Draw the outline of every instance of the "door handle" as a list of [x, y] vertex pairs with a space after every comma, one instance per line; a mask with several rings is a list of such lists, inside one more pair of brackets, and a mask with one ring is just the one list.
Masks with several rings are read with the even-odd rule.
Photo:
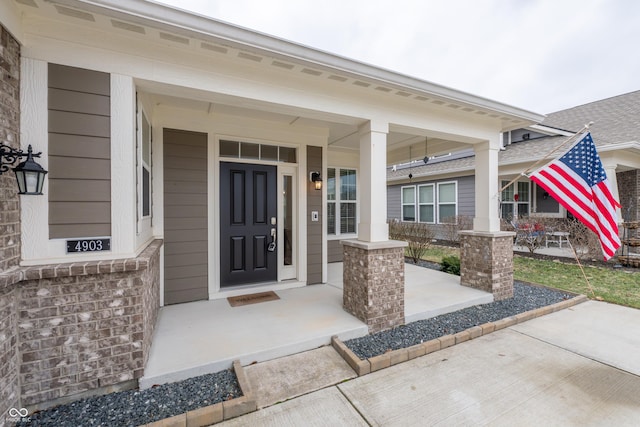
[[276, 228], [271, 228], [271, 236], [272, 240], [268, 245], [267, 250], [270, 252], [274, 252], [276, 248]]

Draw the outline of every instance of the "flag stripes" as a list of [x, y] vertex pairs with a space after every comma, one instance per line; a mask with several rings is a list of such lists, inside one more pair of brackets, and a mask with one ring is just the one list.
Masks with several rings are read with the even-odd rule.
[[553, 161], [531, 174], [530, 179], [535, 182], [599, 237], [605, 260], [611, 259], [621, 244], [618, 234], [616, 208], [621, 206], [614, 198], [611, 192], [609, 183], [590, 135], [586, 134], [579, 142], [560, 158]]

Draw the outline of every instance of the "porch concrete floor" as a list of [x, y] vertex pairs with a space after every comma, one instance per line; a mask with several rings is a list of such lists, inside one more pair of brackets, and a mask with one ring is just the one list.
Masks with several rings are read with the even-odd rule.
[[[221, 299], [173, 305], [161, 308], [156, 325], [149, 359], [145, 368], [145, 375], [138, 381], [142, 389], [158, 384], [172, 382], [229, 368], [237, 358], [243, 365], [270, 360], [330, 344], [331, 336], [336, 335], [343, 341], [368, 334], [366, 325], [342, 309], [342, 263], [332, 263], [328, 269], [328, 283], [278, 291], [279, 300], [235, 307], [231, 307], [226, 299]], [[435, 316], [477, 304], [493, 302], [493, 295], [459, 285], [459, 277], [405, 263], [405, 320], [410, 322]]]

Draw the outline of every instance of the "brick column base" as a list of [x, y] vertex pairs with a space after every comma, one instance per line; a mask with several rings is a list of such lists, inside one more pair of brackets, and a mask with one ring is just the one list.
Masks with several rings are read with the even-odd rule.
[[488, 232], [460, 231], [461, 255], [461, 285], [493, 293], [495, 302], [501, 300], [513, 297], [513, 238], [516, 233], [508, 232]]
[[404, 324], [405, 320], [404, 311], [404, 249], [406, 242], [393, 241], [377, 242], [372, 243], [355, 240], [341, 241], [344, 250], [343, 269], [343, 303], [344, 309], [367, 324], [370, 334]]

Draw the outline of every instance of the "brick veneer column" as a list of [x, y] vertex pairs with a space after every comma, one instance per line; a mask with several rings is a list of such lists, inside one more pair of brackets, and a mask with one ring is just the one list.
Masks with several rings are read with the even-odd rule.
[[[4, 27], [0, 26], [0, 142], [14, 148], [20, 148], [19, 136], [20, 120], [20, 45]], [[17, 185], [14, 173], [10, 170], [0, 175], [0, 272], [18, 266], [20, 258], [20, 234], [19, 197], [17, 193]]]
[[405, 321], [404, 308], [404, 249], [406, 242], [391, 241], [370, 243], [354, 240], [342, 241], [344, 254], [343, 265], [343, 305], [346, 310], [367, 324], [370, 333], [376, 332], [402, 325]]
[[635, 221], [640, 219], [640, 170], [634, 170], [617, 173], [618, 192], [620, 197], [620, 202], [622, 205], [622, 219], [626, 221]]
[[0, 406], [6, 409], [0, 416], [0, 427], [5, 421], [8, 408], [26, 407], [31, 410], [43, 408], [88, 394], [107, 392], [124, 384], [134, 386], [143, 373], [149, 354], [153, 332], [159, 309], [159, 257], [162, 240], [155, 240], [136, 258], [21, 267], [0, 273]]
[[513, 297], [513, 238], [516, 233], [508, 232], [485, 232], [463, 231], [460, 233], [461, 255], [461, 285], [483, 290], [492, 293], [496, 301]]
[[[0, 175], [0, 276], [4, 271], [6, 277], [0, 278], [0, 426], [10, 425], [14, 423], [9, 419], [8, 412], [10, 408], [19, 407], [18, 344], [16, 333], [17, 321], [13, 271], [18, 268], [20, 257], [20, 230], [19, 197], [14, 173], [10, 170]], [[0, 27], [0, 142], [14, 148], [19, 148], [20, 108], [20, 45], [4, 27]]]

